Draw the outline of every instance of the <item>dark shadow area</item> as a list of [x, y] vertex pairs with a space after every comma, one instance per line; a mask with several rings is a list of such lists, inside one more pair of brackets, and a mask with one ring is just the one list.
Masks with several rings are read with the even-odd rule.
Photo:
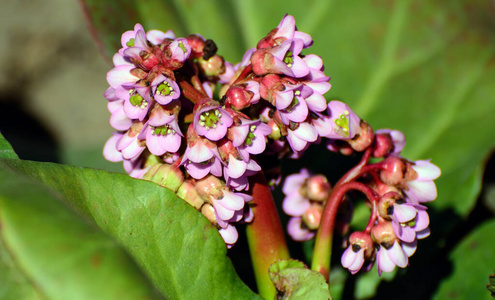
[[232, 261], [235, 269], [237, 273], [241, 279], [249, 288], [255, 292], [257, 292], [257, 288], [255, 279], [253, 271], [252, 262], [247, 241], [246, 232], [246, 225], [238, 225], [237, 228], [239, 235], [238, 241], [236, 243], [228, 252], [228, 256]]
[[0, 131], [7, 141], [10, 143], [14, 150], [21, 159], [48, 162], [59, 162], [59, 145], [54, 135], [33, 115], [28, 112], [23, 106], [24, 100], [21, 93], [15, 92], [7, 92], [5, 91], [0, 94]]

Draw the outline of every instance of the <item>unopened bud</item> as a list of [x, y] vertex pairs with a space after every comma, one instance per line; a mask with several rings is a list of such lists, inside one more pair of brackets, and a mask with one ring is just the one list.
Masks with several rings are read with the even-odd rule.
[[331, 189], [331, 186], [327, 179], [324, 175], [314, 175], [309, 178], [306, 184], [307, 194], [307, 198], [314, 201], [323, 202], [327, 200]]
[[217, 177], [210, 174], [201, 179], [196, 182], [196, 190], [199, 197], [208, 203], [212, 203], [212, 199], [221, 199], [223, 196], [223, 191], [226, 187], [224, 182], [223, 182]]
[[182, 185], [179, 188], [177, 192], [177, 196], [184, 200], [196, 209], [200, 210], [204, 203], [204, 202], [199, 196], [196, 190], [195, 184], [190, 181], [184, 181]]
[[383, 168], [380, 173], [380, 177], [383, 182], [389, 185], [401, 185], [404, 181], [406, 166], [405, 162], [398, 156], [390, 156], [383, 161]]
[[364, 249], [364, 258], [370, 258], [372, 255], [374, 250], [374, 246], [373, 241], [369, 234], [367, 234], [363, 232], [353, 232], [349, 238], [349, 243], [351, 247], [353, 252], [357, 253], [359, 250]]
[[213, 206], [207, 203], [203, 205], [201, 209], [201, 213], [213, 224], [216, 226], [217, 225], [218, 225], [215, 213], [215, 210]]
[[365, 150], [369, 147], [370, 147], [373, 142], [374, 137], [374, 133], [372, 127], [366, 122], [361, 120], [360, 125], [360, 129], [352, 139], [348, 140], [349, 145], [356, 151], [361, 152]]
[[231, 105], [232, 108], [237, 110], [241, 110], [247, 107], [251, 104], [251, 99], [253, 95], [252, 93], [241, 86], [231, 86], [227, 92], [225, 96], [226, 96], [226, 103]]
[[388, 133], [381, 133], [375, 135], [375, 140], [374, 142], [372, 156], [375, 157], [379, 158], [384, 157], [391, 153], [392, 152], [394, 148], [394, 144], [391, 135]]
[[403, 198], [399, 193], [395, 192], [389, 192], [385, 194], [380, 198], [380, 199], [377, 206], [380, 216], [388, 220], [390, 220], [394, 212], [394, 206], [392, 206], [396, 203], [400, 204], [406, 202]]
[[379, 244], [385, 248], [386, 249], [388, 249], [393, 246], [394, 243], [396, 239], [396, 236], [393, 229], [392, 223], [387, 221], [382, 221], [373, 227], [371, 231], [371, 235], [375, 243]]
[[180, 169], [167, 164], [156, 164], [149, 169], [147, 173], [143, 177], [143, 179], [151, 181], [156, 183], [161, 186], [165, 187], [175, 192], [177, 191], [184, 181], [184, 175]]
[[302, 219], [307, 228], [311, 230], [315, 230], [318, 229], [320, 223], [323, 210], [323, 206], [321, 204], [317, 203], [313, 203], [302, 215]]
[[207, 77], [216, 77], [221, 74], [225, 72], [225, 68], [224, 61], [223, 57], [222, 57], [218, 55], [213, 55], [207, 60], [206, 60], [201, 57], [197, 59], [198, 64], [203, 75]]

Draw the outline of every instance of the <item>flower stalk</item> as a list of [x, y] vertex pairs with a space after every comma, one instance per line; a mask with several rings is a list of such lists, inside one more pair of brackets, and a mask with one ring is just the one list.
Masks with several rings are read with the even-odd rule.
[[253, 199], [252, 204], [255, 217], [253, 221], [246, 226], [247, 236], [255, 276], [259, 294], [266, 299], [273, 299], [276, 294], [276, 290], [269, 276], [268, 269], [270, 265], [280, 259], [289, 259], [290, 257], [283, 230], [271, 192], [262, 173], [260, 172], [250, 178], [252, 185], [252, 193]]

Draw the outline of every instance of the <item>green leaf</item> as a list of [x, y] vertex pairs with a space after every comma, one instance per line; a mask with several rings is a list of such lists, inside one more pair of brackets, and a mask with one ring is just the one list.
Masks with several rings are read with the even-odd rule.
[[167, 299], [251, 299], [258, 298], [237, 276], [230, 261], [226, 256], [226, 247], [218, 232], [207, 219], [169, 190], [147, 181], [133, 179], [126, 175], [54, 164], [11, 160], [2, 161], [9, 168], [38, 180], [60, 192], [71, 206], [82, 214], [92, 218], [103, 230], [117, 239], [135, 259], [140, 266], [148, 275], [154, 284]]
[[450, 255], [450, 259], [453, 264], [453, 271], [450, 277], [443, 281], [438, 290], [434, 299], [491, 299], [490, 294], [486, 287], [488, 282], [488, 277], [493, 270], [495, 259], [495, 241], [494, 237], [495, 227], [495, 220], [491, 220], [476, 229], [459, 244]]
[[1, 133], [0, 134], [0, 158], [5, 158], [18, 159], [18, 157], [16, 153], [14, 151], [12, 147], [9, 142], [5, 139]]
[[59, 201], [58, 196], [48, 189], [21, 176], [5, 170], [0, 170], [0, 218], [1, 222], [0, 259], [1, 274], [0, 299], [159, 299], [152, 286], [126, 252], [95, 226], [78, 216]]
[[277, 299], [290, 299], [294, 300], [313, 299], [317, 300], [322, 299], [331, 299], [328, 285], [325, 280], [324, 276], [318, 272], [308, 269], [306, 265], [299, 261], [290, 259], [292, 260], [280, 260], [270, 266], [269, 270], [270, 278], [274, 284], [278, 292]]

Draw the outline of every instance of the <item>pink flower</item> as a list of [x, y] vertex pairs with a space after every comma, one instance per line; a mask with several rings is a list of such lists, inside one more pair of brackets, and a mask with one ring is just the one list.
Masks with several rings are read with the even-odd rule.
[[223, 138], [226, 134], [228, 129], [233, 123], [233, 119], [227, 111], [223, 109], [218, 105], [210, 105], [206, 104], [195, 113], [193, 124], [194, 124], [194, 128], [199, 135], [204, 137], [212, 141], [218, 141]]

